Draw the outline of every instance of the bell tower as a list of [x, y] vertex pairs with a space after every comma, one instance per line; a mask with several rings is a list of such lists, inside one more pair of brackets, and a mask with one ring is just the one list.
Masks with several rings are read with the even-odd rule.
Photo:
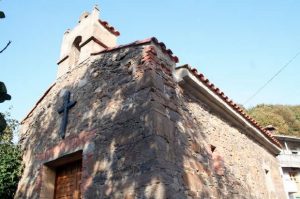
[[78, 23], [72, 30], [68, 29], [64, 34], [62, 42], [61, 49], [60, 58], [58, 62], [58, 66], [57, 79], [64, 75], [89, 57], [91, 53], [98, 52], [107, 48], [115, 47], [117, 43], [117, 37], [121, 34], [112, 27], [108, 25], [108, 23], [99, 19], [99, 9], [96, 5], [91, 13], [85, 12], [80, 16]]

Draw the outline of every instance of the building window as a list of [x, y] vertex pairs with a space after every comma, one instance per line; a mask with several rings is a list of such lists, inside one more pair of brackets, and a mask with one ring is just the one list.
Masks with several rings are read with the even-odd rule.
[[290, 171], [289, 174], [290, 180], [296, 182], [297, 182], [297, 172], [293, 171]]

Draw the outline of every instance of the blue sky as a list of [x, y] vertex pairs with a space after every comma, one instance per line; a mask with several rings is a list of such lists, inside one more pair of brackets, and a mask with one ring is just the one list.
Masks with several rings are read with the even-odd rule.
[[[0, 104], [0, 112], [7, 110], [12, 105], [12, 116], [17, 119], [22, 119], [34, 105], [41, 95], [55, 80], [62, 35], [67, 28], [73, 28], [82, 12], [91, 10], [94, 4], [98, 4], [101, 12], [100, 18], [107, 21], [121, 32], [118, 43], [123, 44], [154, 36], [165, 43], [180, 59], [179, 65], [187, 63], [195, 67], [200, 71], [237, 103], [242, 103], [248, 98], [300, 50], [300, 11], [300, 1], [292, 0], [264, 0], [228, 0], [220, 1], [187, 0], [183, 1], [159, 0], [146, 1], [138, 0], [117, 1], [107, 0], [98, 1], [86, 0], [28, 0], [24, 1], [10, 0], [1, 0], [0, 9], [5, 11], [7, 18], [0, 21], [0, 48], [5, 45], [8, 40], [12, 40], [12, 44], [4, 53], [0, 54], [0, 80], [5, 82], [13, 100]], [[299, 104], [300, 88], [300, 55], [257, 96], [245, 106], [249, 107], [261, 103], [284, 104]]]

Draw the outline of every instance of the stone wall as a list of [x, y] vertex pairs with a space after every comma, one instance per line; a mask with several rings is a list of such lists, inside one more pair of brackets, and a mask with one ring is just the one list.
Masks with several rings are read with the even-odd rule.
[[[48, 162], [78, 151], [82, 151], [82, 188], [83, 198], [123, 198], [127, 199], [138, 198], [154, 198], [158, 199], [171, 198], [282, 198], [282, 185], [277, 183], [280, 177], [276, 159], [260, 146], [247, 137], [240, 131], [221, 119], [191, 95], [185, 93], [183, 89], [175, 82], [173, 75], [175, 64], [155, 43], [130, 46], [106, 52], [92, 57], [69, 73], [59, 79], [34, 110], [23, 122], [21, 133], [21, 142], [24, 152], [25, 169], [15, 198], [48, 198], [44, 192], [48, 172], [43, 172]], [[72, 93], [72, 99], [78, 102], [69, 112], [69, 122], [65, 139], [60, 138], [58, 133], [61, 117], [56, 111], [62, 104], [62, 96], [67, 89]], [[265, 169], [269, 170], [273, 185], [267, 183]]]
[[[189, 114], [189, 118], [199, 127], [192, 127], [194, 132], [191, 133], [195, 139], [191, 144], [190, 149], [198, 156], [202, 157], [202, 154], [192, 149], [199, 144], [198, 141], [205, 143], [208, 154], [208, 163], [211, 173], [208, 173], [209, 186], [213, 189], [218, 189], [215, 193], [215, 198], [285, 198], [279, 166], [279, 164], [274, 155], [258, 144], [250, 138], [241, 130], [223, 119], [209, 107], [191, 95], [185, 95], [183, 103]], [[188, 169], [197, 170], [191, 163]], [[193, 159], [197, 161], [198, 157]]]

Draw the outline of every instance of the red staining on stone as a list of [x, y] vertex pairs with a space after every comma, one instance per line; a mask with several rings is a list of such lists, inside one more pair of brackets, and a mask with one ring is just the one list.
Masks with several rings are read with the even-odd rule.
[[161, 65], [161, 66], [164, 71], [165, 72], [169, 75], [171, 75], [172, 74], [170, 68], [162, 64]]
[[151, 64], [156, 62], [155, 58], [156, 58], [157, 53], [154, 47], [153, 46], [149, 46], [143, 50], [145, 50], [145, 51], [144, 55], [142, 59], [142, 63], [149, 63]]
[[160, 64], [159, 60], [157, 56], [157, 52], [154, 46], [147, 46], [144, 50], [144, 54], [142, 59], [142, 63], [145, 64], [150, 64], [149, 66], [150, 68], [162, 71], [167, 74], [167, 75], [172, 76], [172, 72], [171, 69], [163, 64]]
[[156, 39], [158, 38], [153, 37], [149, 39], [151, 40], [149, 41], [151, 41], [158, 45], [158, 47], [159, 45], [163, 53], [168, 55], [171, 59], [173, 61], [176, 63], [180, 62], [179, 61], [178, 57], [177, 56], [173, 56], [173, 52], [169, 49], [167, 49], [165, 44], [162, 42], [160, 42]]
[[212, 161], [212, 167], [214, 172], [218, 175], [224, 175], [225, 169], [224, 163], [224, 159], [218, 154], [213, 154]]
[[87, 132], [86, 131], [83, 131], [78, 134], [79, 135], [74, 135], [67, 137], [69, 138], [65, 140], [61, 140], [56, 146], [51, 148], [44, 152], [36, 154], [36, 158], [41, 161], [43, 161], [51, 159], [55, 159], [55, 157], [62, 154], [66, 154], [68, 152], [77, 150], [75, 149], [78, 148], [83, 148], [83, 146], [95, 138], [96, 134], [95, 131], [91, 131]]
[[157, 53], [154, 47], [152, 46], [148, 47], [148, 49], [146, 51], [146, 53], [150, 53], [154, 55], [157, 55]]

